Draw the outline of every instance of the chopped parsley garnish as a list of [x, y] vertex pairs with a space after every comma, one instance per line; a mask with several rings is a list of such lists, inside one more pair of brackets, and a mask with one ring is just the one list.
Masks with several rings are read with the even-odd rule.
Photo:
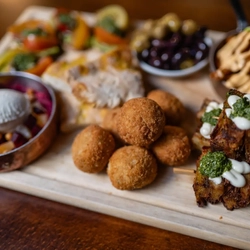
[[112, 17], [106, 16], [108, 17], [103, 18], [102, 20], [98, 22], [98, 26], [101, 27], [107, 31], [111, 33], [115, 34], [119, 36], [122, 36], [123, 35], [121, 30], [116, 26], [115, 21]]
[[213, 178], [221, 176], [224, 172], [229, 171], [232, 169], [232, 163], [226, 156], [223, 152], [218, 151], [216, 152], [209, 152], [201, 158], [199, 170], [202, 175], [207, 176], [211, 178]]
[[13, 58], [12, 65], [17, 71], [23, 71], [31, 68], [35, 66], [38, 59], [35, 54], [29, 53], [20, 53], [22, 54], [18, 54]]
[[58, 18], [60, 22], [61, 23], [65, 25], [66, 25], [69, 30], [73, 30], [76, 26], [76, 20], [69, 14], [65, 13], [61, 13], [58, 17]]
[[42, 28], [38, 27], [37, 28], [31, 29], [26, 29], [22, 31], [22, 36], [26, 37], [27, 36], [33, 34], [31, 35], [40, 36], [46, 36], [47, 34]]
[[214, 109], [209, 112], [205, 112], [203, 116], [202, 115], [202, 120], [203, 124], [205, 122], [210, 124], [214, 126], [217, 124], [218, 120], [218, 118], [222, 110], [219, 107], [218, 109]]
[[250, 102], [248, 98], [244, 97], [239, 99], [233, 104], [233, 108], [230, 117], [231, 119], [237, 117], [243, 117], [249, 120], [250, 120]]

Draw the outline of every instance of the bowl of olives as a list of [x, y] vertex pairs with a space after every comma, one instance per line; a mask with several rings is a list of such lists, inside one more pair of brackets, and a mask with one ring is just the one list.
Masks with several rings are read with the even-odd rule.
[[132, 35], [131, 44], [131, 48], [136, 52], [139, 62], [141, 68], [148, 73], [160, 76], [173, 77], [182, 77], [190, 75], [204, 68], [208, 63], [208, 56], [210, 48], [212, 45], [212, 40], [206, 36], [206, 27], [198, 25], [195, 21], [190, 19], [182, 21], [175, 13], [169, 13], [157, 20], [146, 20], [144, 24]]

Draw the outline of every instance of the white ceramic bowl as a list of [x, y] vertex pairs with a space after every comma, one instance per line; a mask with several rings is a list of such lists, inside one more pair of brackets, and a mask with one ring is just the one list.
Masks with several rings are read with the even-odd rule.
[[[197, 72], [206, 66], [207, 66], [208, 62], [208, 57], [193, 66], [189, 68], [181, 70], [166, 70], [157, 68], [150, 65], [145, 62], [140, 60], [139, 62], [141, 69], [150, 74], [159, 76], [175, 78], [183, 77], [191, 75]], [[205, 42], [209, 47], [209, 49], [211, 49], [213, 42], [211, 41], [213, 40], [208, 37], [205, 38]]]

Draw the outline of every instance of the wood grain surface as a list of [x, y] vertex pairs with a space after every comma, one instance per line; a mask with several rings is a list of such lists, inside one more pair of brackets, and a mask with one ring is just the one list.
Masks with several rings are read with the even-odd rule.
[[[78, 208], [61, 204], [2, 188], [0, 188], [0, 249], [11, 250], [25, 249], [29, 250], [36, 249], [121, 249], [230, 249], [235, 249], [230, 247], [221, 245], [176, 233], [147, 226]], [[119, 0], [114, 3], [121, 4], [126, 8], [133, 19], [157, 18], [168, 12], [176, 12], [182, 19], [192, 18], [201, 24], [207, 25], [211, 29], [223, 31], [227, 31], [235, 28], [236, 24], [235, 16], [227, 0], [203, 0], [205, 1], [193, 0], [188, 1], [180, 0], [173, 1], [167, 0], [157, 0], [153, 1], [147, 0], [129, 1]], [[68, 1], [64, 0], [0, 0], [0, 38], [5, 32], [7, 27], [14, 22], [24, 9], [30, 5], [41, 5], [55, 7], [61, 6], [73, 9], [92, 12], [106, 5], [114, 2], [106, 0], [79, 1], [75, 0]], [[248, 17], [250, 14], [250, 1], [244, 0], [242, 2]]]
[[108, 216], [78, 208], [65, 205], [12, 191], [0, 187], [0, 249], [8, 250], [11, 249], [15, 250], [22, 249], [29, 250], [44, 249], [48, 250], [81, 249], [138, 249], [136, 250], [145, 249], [204, 249], [232, 250], [234, 248], [213, 243], [171, 232]]
[[[118, 0], [114, 1], [104, 0], [97, 0], [85, 1], [71, 0], [72, 1], [61, 0], [0, 0], [0, 13], [1, 11], [0, 20], [0, 37], [4, 34], [6, 27], [12, 24], [25, 8], [31, 5], [38, 5], [52, 7], [64, 7], [77, 10], [93, 12], [102, 7], [108, 4], [115, 3], [120, 4], [126, 8], [129, 14], [132, 19], [137, 19], [158, 18], [169, 12], [175, 12], [183, 19], [187, 19], [192, 18], [200, 24], [206, 25], [210, 29], [222, 31], [228, 31], [236, 28], [236, 17], [233, 10], [230, 5], [228, 0], [219, 0], [221, 1], [213, 0], [187, 0], [189, 1], [181, 0], [174, 0], [176, 1], [168, 0], [140, 0], [132, 1]], [[250, 18], [250, 0], [240, 0], [244, 9], [247, 18]]]

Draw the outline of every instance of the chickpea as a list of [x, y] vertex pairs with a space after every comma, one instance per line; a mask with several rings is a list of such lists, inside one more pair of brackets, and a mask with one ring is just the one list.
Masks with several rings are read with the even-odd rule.
[[6, 133], [5, 135], [5, 139], [8, 141], [10, 141], [12, 136], [12, 133]]

